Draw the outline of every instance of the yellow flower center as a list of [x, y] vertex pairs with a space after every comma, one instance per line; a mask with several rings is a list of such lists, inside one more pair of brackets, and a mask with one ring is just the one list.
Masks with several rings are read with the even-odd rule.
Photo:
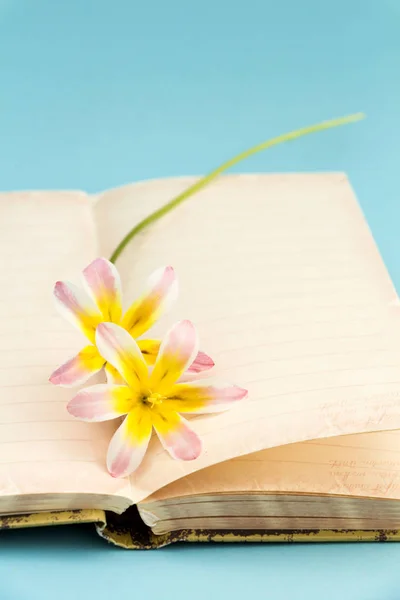
[[160, 405], [166, 398], [166, 397], [156, 392], [153, 392], [149, 391], [148, 393], [143, 395], [141, 401], [142, 399], [143, 405], [144, 404], [152, 408], [156, 405]]

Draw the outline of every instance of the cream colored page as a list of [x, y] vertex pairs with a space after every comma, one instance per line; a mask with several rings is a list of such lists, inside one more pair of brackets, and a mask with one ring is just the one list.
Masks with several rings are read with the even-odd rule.
[[95, 257], [97, 249], [89, 199], [79, 192], [0, 193], [0, 279], [1, 283], [0, 312], [0, 496], [10, 496], [9, 511], [13, 509], [13, 496], [22, 494], [59, 493], [128, 494], [128, 482], [111, 479], [105, 468], [105, 453], [113, 427], [108, 424], [91, 425], [76, 421], [67, 413], [66, 406], [74, 391], [53, 387], [47, 380], [51, 372], [85, 345], [85, 339], [55, 312], [52, 295], [53, 284], [59, 279], [77, 280], [80, 271]]
[[286, 493], [372, 497], [399, 500], [400, 496], [400, 431], [385, 431], [336, 437], [320, 440], [315, 440], [267, 449], [256, 453], [239, 457], [192, 474], [165, 487], [146, 500], [150, 501], [177, 498], [195, 494], [236, 493]]
[[[180, 278], [181, 295], [173, 311], [154, 331], [156, 337], [173, 321], [184, 318], [192, 319], [198, 327], [202, 349], [212, 355], [216, 363], [215, 376], [222, 381], [234, 382], [249, 389], [249, 399], [226, 414], [193, 419], [193, 426], [203, 439], [204, 453], [194, 462], [172, 461], [154, 438], [142, 465], [132, 478], [135, 502], [170, 482], [209, 465], [271, 447], [306, 440], [374, 430], [400, 428], [400, 340], [398, 299], [346, 177], [340, 174], [298, 175], [236, 175], [223, 177], [145, 231], [128, 247], [118, 263], [123, 278], [127, 303], [139, 293], [141, 284], [152, 270], [163, 264], [173, 264]], [[101, 253], [107, 256], [132, 225], [187, 187], [194, 179], [184, 178], [141, 183], [109, 192], [100, 199], [96, 213]]]

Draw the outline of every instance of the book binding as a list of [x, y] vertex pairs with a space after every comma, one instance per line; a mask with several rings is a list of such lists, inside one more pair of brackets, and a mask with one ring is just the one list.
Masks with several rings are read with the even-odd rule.
[[400, 541], [400, 530], [301, 530], [257, 531], [239, 530], [231, 531], [199, 530], [183, 530], [162, 535], [154, 535], [141, 519], [135, 507], [131, 507], [122, 515], [91, 509], [6, 516], [0, 517], [0, 530], [55, 525], [63, 525], [93, 523], [99, 535], [112, 544], [127, 549], [154, 549], [181, 542], [198, 543], [210, 542], [215, 543], [288, 543], [343, 542], [381, 542]]

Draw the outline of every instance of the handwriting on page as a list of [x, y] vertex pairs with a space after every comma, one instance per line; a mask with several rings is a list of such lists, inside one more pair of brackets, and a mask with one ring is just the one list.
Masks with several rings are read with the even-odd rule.
[[277, 447], [239, 457], [210, 467], [204, 471], [196, 472], [165, 487], [154, 494], [150, 500], [160, 500], [196, 494], [235, 493], [242, 492], [272, 494], [281, 493], [351, 496], [351, 495], [392, 499], [400, 499], [400, 431], [383, 431], [371, 433], [340, 436]]

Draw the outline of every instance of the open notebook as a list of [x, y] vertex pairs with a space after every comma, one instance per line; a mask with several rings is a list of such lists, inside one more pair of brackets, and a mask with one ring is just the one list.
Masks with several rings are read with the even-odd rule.
[[0, 194], [0, 527], [86, 520], [98, 521], [98, 530], [121, 545], [161, 545], [175, 539], [231, 539], [279, 539], [321, 539], [331, 539], [334, 531], [346, 531], [346, 539], [396, 538], [400, 522], [400, 348], [399, 300], [345, 175], [341, 174], [289, 175], [235, 175], [223, 177], [137, 236], [118, 261], [127, 303], [137, 297], [148, 274], [161, 265], [173, 264], [179, 278], [181, 291], [177, 305], [155, 328], [162, 330], [178, 319], [189, 318], [197, 325], [202, 347], [215, 359], [217, 377], [249, 389], [249, 398], [226, 414], [193, 418], [192, 424], [203, 440], [204, 452], [195, 462], [173, 461], [154, 437], [142, 466], [128, 479], [113, 479], [106, 470], [104, 457], [116, 423], [86, 424], [73, 419], [65, 409], [72, 392], [48, 384], [49, 373], [82, 346], [82, 338], [56, 314], [51, 293], [57, 279], [77, 280], [80, 272], [96, 256], [108, 257], [131, 227], [194, 182], [195, 178], [178, 178], [143, 182], [108, 191], [95, 197], [79, 192], [17, 192]]

